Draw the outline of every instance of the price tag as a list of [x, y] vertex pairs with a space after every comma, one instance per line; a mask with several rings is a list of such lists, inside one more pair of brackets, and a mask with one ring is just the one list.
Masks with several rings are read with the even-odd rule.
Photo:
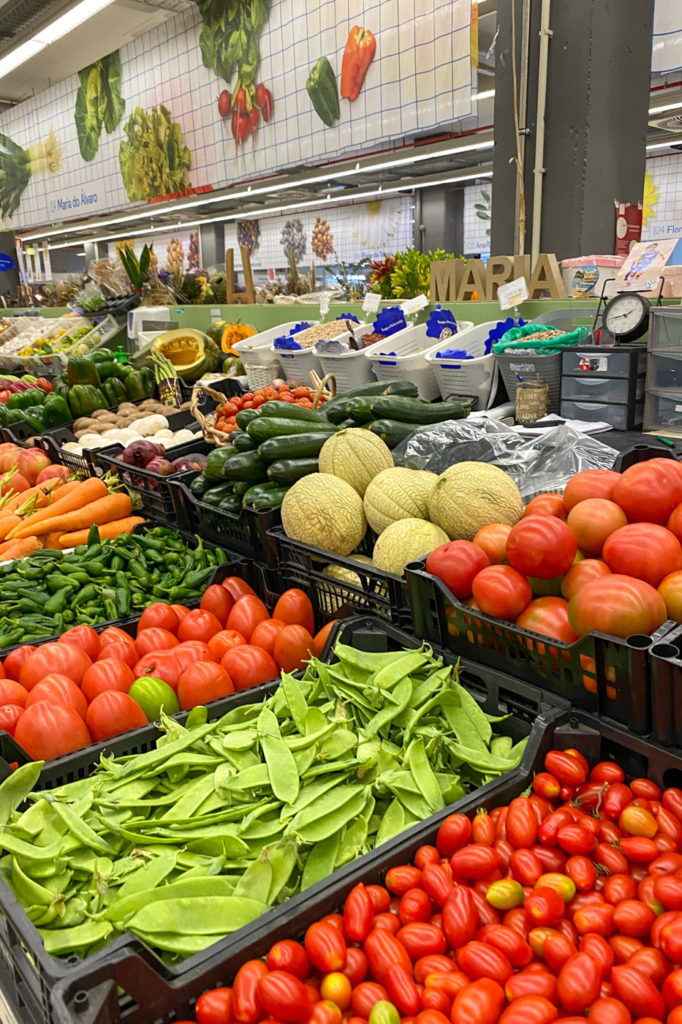
[[210, 311], [211, 318], [214, 320], [217, 320], [221, 318], [221, 312], [219, 307], [212, 307]]
[[429, 304], [429, 299], [423, 294], [419, 294], [413, 298], [405, 300], [401, 305], [401, 309], [406, 316], [414, 315]]
[[269, 268], [267, 272], [268, 280], [273, 283], [276, 279], [276, 272], [274, 268]]
[[507, 309], [513, 307], [526, 300], [529, 296], [527, 281], [523, 276], [505, 284], [498, 286], [498, 301], [501, 309]]
[[362, 308], [364, 312], [368, 314], [377, 312], [379, 308], [381, 297], [379, 293], [367, 292], [364, 299]]
[[323, 318], [329, 311], [330, 303], [330, 298], [329, 293], [323, 293], [320, 299], [320, 314]]

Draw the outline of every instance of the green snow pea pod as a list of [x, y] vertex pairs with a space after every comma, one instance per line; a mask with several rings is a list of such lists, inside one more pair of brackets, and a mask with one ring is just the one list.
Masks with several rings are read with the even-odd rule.
[[512, 738], [503, 734], [502, 736], [497, 736], [492, 739], [490, 745], [490, 753], [495, 757], [508, 758], [512, 748]]
[[247, 868], [235, 886], [233, 896], [238, 897], [247, 897], [265, 904], [269, 905], [268, 895], [273, 881], [273, 869], [268, 856], [266, 848], [258, 859], [253, 861]]
[[102, 854], [114, 854], [115, 852], [109, 843], [91, 829], [79, 814], [75, 812], [71, 806], [56, 801], [52, 806], [65, 823], [72, 834], [84, 845]]
[[341, 832], [337, 831], [327, 838], [314, 844], [305, 861], [301, 881], [301, 891], [328, 877], [334, 870], [337, 860], [341, 837]]
[[152, 890], [163, 882], [168, 875], [175, 869], [178, 854], [174, 851], [164, 851], [146, 863], [131, 875], [118, 890], [116, 899], [119, 902], [132, 895], [147, 890]]
[[406, 753], [405, 760], [409, 766], [418, 788], [433, 811], [443, 809], [444, 805], [443, 797], [425, 751], [424, 742], [421, 737], [412, 741]]
[[292, 804], [298, 795], [300, 784], [298, 768], [291, 752], [282, 740], [276, 716], [268, 708], [263, 708], [257, 720], [257, 731], [267, 766], [271, 787], [276, 797], [285, 803]]
[[390, 690], [402, 679], [416, 671], [429, 661], [429, 655], [421, 651], [414, 651], [397, 656], [393, 654], [393, 661], [376, 673], [372, 684], [379, 689]]
[[36, 761], [21, 766], [3, 781], [0, 787], [0, 826], [6, 825], [9, 821], [13, 812], [20, 806], [34, 788], [39, 779], [44, 762]]
[[341, 828], [363, 811], [367, 798], [367, 789], [363, 786], [359, 786], [358, 791], [332, 812], [305, 823], [298, 823], [296, 819], [289, 825], [289, 830], [299, 837], [301, 841], [314, 843], [326, 838]]
[[67, 955], [79, 950], [83, 950], [108, 938], [111, 934], [113, 929], [110, 923], [106, 921], [88, 921], [71, 928], [61, 928], [50, 930], [39, 929], [47, 952], [55, 956]]
[[116, 899], [105, 911], [105, 917], [112, 922], [120, 922], [133, 915], [137, 915], [140, 911], [149, 906], [180, 899], [195, 901], [209, 899], [213, 896], [223, 898], [231, 897], [234, 887], [227, 878], [204, 875], [180, 879], [165, 885], [160, 883]]
[[266, 904], [244, 897], [208, 895], [202, 898], [175, 898], [154, 903], [141, 909], [127, 921], [127, 927], [134, 931], [140, 930], [152, 934], [156, 932], [180, 933], [184, 935], [225, 935], [237, 930], [260, 916], [268, 909]]
[[272, 880], [267, 901], [269, 905], [273, 905], [278, 899], [281, 893], [289, 881], [297, 863], [297, 844], [289, 840], [282, 841], [268, 847], [267, 852], [272, 869]]

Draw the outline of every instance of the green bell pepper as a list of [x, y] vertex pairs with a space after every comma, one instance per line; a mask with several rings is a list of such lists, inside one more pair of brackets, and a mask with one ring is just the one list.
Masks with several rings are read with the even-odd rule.
[[108, 403], [100, 389], [91, 385], [83, 384], [79, 384], [72, 387], [70, 391], [68, 401], [74, 419], [89, 415], [96, 410], [106, 408]]
[[116, 406], [127, 401], [128, 395], [122, 381], [112, 376], [111, 378], [103, 381], [101, 388], [110, 406]]
[[340, 110], [338, 88], [335, 74], [327, 57], [321, 56], [311, 70], [306, 83], [306, 88], [316, 112], [321, 119], [326, 125], [331, 127], [340, 117]]
[[72, 413], [66, 400], [62, 395], [51, 393], [47, 398], [43, 406], [45, 428], [48, 428], [64, 425], [72, 421]]
[[128, 399], [133, 402], [148, 397], [148, 392], [140, 369], [129, 374], [125, 381], [125, 387]]
[[6, 404], [0, 402], [0, 426], [6, 425], [8, 421], [7, 417], [8, 411]]
[[150, 367], [141, 367], [140, 371], [145, 389], [145, 397], [150, 397], [155, 389], [156, 381], [154, 370]]
[[18, 409], [11, 409], [5, 406], [6, 410], [6, 424], [11, 424], [15, 422], [23, 421], [25, 417], [23, 411]]
[[71, 357], [67, 364], [67, 377], [68, 383], [72, 388], [76, 385], [85, 385], [98, 386], [100, 382], [100, 378], [97, 366], [93, 360], [87, 356]]
[[8, 397], [7, 406], [12, 409], [19, 409], [24, 410], [29, 407], [37, 405], [42, 405], [47, 394], [38, 388], [28, 388], [27, 390], [20, 392], [13, 393]]
[[114, 355], [109, 348], [99, 348], [92, 352], [89, 357], [95, 364], [106, 363], [114, 360]]
[[44, 407], [41, 405], [34, 405], [22, 410], [22, 418], [28, 422], [31, 427], [39, 433], [46, 428]]
[[113, 377], [120, 378], [120, 365], [113, 360], [111, 360], [105, 363], [101, 362], [97, 365], [100, 381], [103, 382]]

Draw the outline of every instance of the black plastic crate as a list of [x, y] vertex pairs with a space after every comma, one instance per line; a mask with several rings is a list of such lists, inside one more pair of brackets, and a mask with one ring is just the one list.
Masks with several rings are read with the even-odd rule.
[[[230, 984], [237, 970], [247, 960], [264, 956], [273, 943], [286, 938], [301, 939], [308, 926], [325, 914], [339, 911], [350, 889], [359, 882], [381, 884], [389, 867], [411, 862], [419, 846], [434, 843], [441, 815], [415, 827], [306, 891], [306, 899], [289, 902], [287, 915], [270, 915], [239, 946], [196, 966], [181, 979], [152, 963], [141, 949], [132, 946], [117, 950], [106, 963], [102, 961], [90, 972], [84, 970], [57, 984], [53, 994], [52, 1011], [55, 1024], [166, 1024], [194, 1016], [195, 999], [206, 989]], [[490, 810], [525, 792], [534, 773], [543, 770], [544, 757], [551, 748], [577, 748], [592, 762], [602, 759], [616, 760], [630, 777], [647, 777], [661, 785], [678, 785], [682, 776], [682, 761], [678, 755], [665, 751], [617, 726], [610, 725], [583, 711], [559, 710], [541, 715], [541, 728], [529, 745], [520, 774], [464, 798], [455, 809], [472, 816], [480, 809]]]
[[651, 678], [652, 736], [655, 741], [665, 746], [682, 748], [682, 626], [677, 626], [650, 648]]
[[572, 644], [562, 643], [475, 610], [458, 601], [443, 581], [425, 571], [423, 560], [407, 566], [407, 577], [415, 631], [430, 642], [456, 653], [513, 674], [564, 697], [577, 707], [606, 716], [629, 726], [635, 733], [648, 734], [651, 728], [650, 673], [649, 648], [670, 631], [672, 624], [667, 622], [652, 636], [634, 636], [625, 640], [599, 633], [587, 634]]
[[[53, 1014], [50, 999], [55, 983], [63, 981], [63, 1000], [68, 1003], [82, 987], [115, 977], [115, 963], [136, 961], [149, 981], [139, 989], [129, 980], [122, 986], [146, 1004], [129, 1015], [120, 1016], [117, 999], [112, 1003], [112, 1017], [95, 1015], [72, 1018], [102, 1023], [129, 1019], [132, 1024], [149, 1024], [172, 1010], [155, 1005], [154, 979], [159, 978], [164, 989], [179, 992], [187, 985], [196, 996], [208, 983], [202, 981], [198, 991], [191, 987], [194, 976], [204, 977], [208, 963], [234, 963], [248, 945], [275, 941], [274, 934], [290, 934], [293, 914], [318, 915], [322, 893], [346, 891], [358, 871], [372, 872], [374, 863], [382, 863], [396, 846], [410, 841], [412, 836], [434, 828], [450, 812], [503, 801], [511, 784], [518, 793], [528, 784], [529, 773], [541, 750], [547, 749], [544, 738], [547, 725], [566, 713], [567, 703], [520, 681], [483, 667], [462, 661], [459, 677], [488, 713], [508, 715], [500, 728], [516, 742], [526, 736], [529, 742], [519, 767], [481, 788], [373, 852], [335, 871], [330, 879], [299, 894], [252, 923], [179, 964], [169, 967], [143, 943], [131, 934], [123, 934], [103, 950], [83, 961], [76, 957], [58, 960], [46, 953], [39, 934], [5, 884], [0, 881], [0, 985], [24, 1024], [54, 1024], [61, 1019]], [[152, 747], [159, 732], [153, 724], [129, 734], [51, 762], [44, 767], [37, 787], [47, 790], [85, 776], [98, 762], [102, 752], [119, 755], [144, 752]], [[420, 646], [418, 640], [377, 619], [356, 616], [337, 625], [322, 657], [329, 661], [336, 638], [370, 650], [388, 650]], [[252, 703], [273, 693], [279, 683], [275, 680], [208, 705], [211, 720], [240, 704]]]
[[[330, 618], [351, 607], [360, 614], [380, 616], [399, 628], [416, 632], [420, 636], [424, 636], [419, 629], [413, 630], [413, 619], [406, 579], [354, 560], [352, 555], [345, 557], [293, 540], [279, 527], [270, 531], [270, 537], [278, 545], [277, 568], [284, 587], [300, 587], [309, 591], [317, 607]], [[374, 536], [369, 529], [356, 553], [371, 558], [374, 544]]]
[[260, 510], [244, 507], [237, 513], [212, 507], [194, 496], [188, 487], [193, 477], [184, 473], [181, 478], [174, 478], [173, 490], [178, 507], [177, 514], [184, 515], [188, 528], [217, 545], [226, 545], [232, 550], [256, 559], [271, 568], [276, 568], [278, 561], [278, 545], [268, 532], [281, 523], [281, 513], [279, 508]]
[[679, 462], [677, 455], [671, 448], [661, 442], [644, 441], [632, 445], [619, 453], [612, 467], [616, 472], [623, 472], [635, 464], [655, 458], [668, 458]]

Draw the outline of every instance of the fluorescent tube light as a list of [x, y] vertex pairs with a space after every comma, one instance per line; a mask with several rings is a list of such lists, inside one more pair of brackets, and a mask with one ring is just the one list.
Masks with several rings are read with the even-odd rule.
[[[646, 151], [649, 152], [661, 149], [666, 149], [670, 148], [675, 144], [680, 144], [673, 141], [668, 141], [668, 142], [646, 145]], [[682, 139], [679, 141], [682, 142]]]
[[83, 23], [111, 4], [115, 0], [82, 0], [77, 5], [47, 25], [30, 39], [13, 50], [0, 60], [0, 79], [5, 77], [19, 66], [26, 62], [53, 43], [61, 39]]
[[495, 97], [495, 89], [485, 91], [481, 92], [472, 94], [471, 99], [474, 100], [481, 100]]
[[655, 107], [651, 107], [648, 112], [650, 115], [664, 112], [677, 109], [682, 108], [682, 102], [678, 102], [665, 105]]

